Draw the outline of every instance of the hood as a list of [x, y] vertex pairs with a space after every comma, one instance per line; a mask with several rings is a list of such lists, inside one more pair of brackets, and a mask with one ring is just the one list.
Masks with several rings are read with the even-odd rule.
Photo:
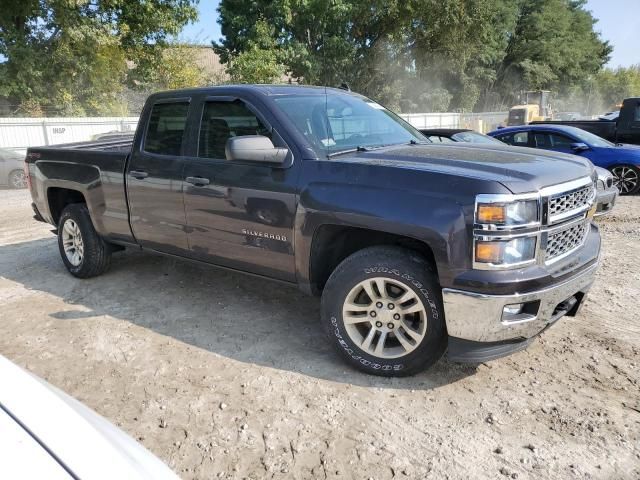
[[633, 153], [637, 155], [640, 155], [640, 145], [626, 144], [620, 144], [615, 147], [617, 151], [621, 150], [627, 152]]
[[443, 146], [434, 144], [391, 146], [367, 152], [357, 153], [348, 158], [342, 157], [339, 161], [389, 166], [463, 176], [501, 183], [514, 193], [528, 193], [549, 186], [592, 175], [593, 166], [589, 160], [573, 155], [527, 148], [496, 145], [483, 145], [467, 143], [456, 143]]

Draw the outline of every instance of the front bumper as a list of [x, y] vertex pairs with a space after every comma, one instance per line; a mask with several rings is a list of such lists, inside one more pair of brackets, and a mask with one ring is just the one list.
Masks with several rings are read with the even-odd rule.
[[611, 188], [597, 192], [596, 202], [597, 204], [597, 209], [595, 215], [597, 217], [605, 215], [611, 212], [615, 204], [618, 195], [618, 191], [616, 187], [611, 187]]
[[[562, 282], [540, 290], [510, 295], [493, 295], [446, 288], [442, 291], [446, 323], [449, 336], [460, 340], [491, 343], [502, 342], [520, 342], [534, 337], [543, 331], [546, 327], [565, 315], [575, 315], [594, 280], [598, 265], [598, 261], [576, 275]], [[504, 314], [504, 306], [524, 303], [523, 313], [518, 314]]]

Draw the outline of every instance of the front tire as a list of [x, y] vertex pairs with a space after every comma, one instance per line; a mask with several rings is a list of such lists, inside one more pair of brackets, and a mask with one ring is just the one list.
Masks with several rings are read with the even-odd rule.
[[348, 363], [366, 373], [388, 377], [412, 375], [431, 366], [442, 356], [446, 348], [446, 333], [440, 287], [428, 263], [415, 252], [396, 247], [370, 247], [357, 252], [346, 259], [339, 265], [330, 277], [323, 292], [321, 313], [322, 323], [331, 341]]
[[108, 268], [110, 263], [111, 251], [108, 244], [98, 235], [94, 228], [87, 208], [85, 204], [71, 204], [64, 209], [60, 217], [58, 225], [58, 243], [60, 252], [64, 265], [71, 274], [79, 278], [90, 278], [104, 273]]
[[631, 165], [618, 165], [611, 168], [611, 172], [614, 177], [614, 184], [618, 189], [621, 195], [631, 195], [637, 193], [640, 189], [640, 170], [638, 167]]

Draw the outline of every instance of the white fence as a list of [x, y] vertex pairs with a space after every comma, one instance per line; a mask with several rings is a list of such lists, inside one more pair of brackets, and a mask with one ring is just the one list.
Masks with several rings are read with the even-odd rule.
[[[96, 135], [115, 131], [126, 132], [135, 130], [138, 122], [138, 117], [88, 117], [86, 118], [0, 118], [0, 148], [9, 148], [24, 153], [27, 147], [36, 146], [51, 145], [90, 140]], [[484, 133], [495, 128], [500, 124], [504, 122], [507, 116], [507, 112], [490, 112], [486, 113], [429, 113], [401, 114], [400, 116], [417, 128], [470, 128]]]
[[12, 149], [22, 153], [30, 146], [40, 146], [91, 140], [95, 135], [115, 131], [121, 131], [126, 132], [135, 130], [138, 122], [138, 117], [86, 117], [82, 118], [0, 118], [0, 147]]
[[486, 112], [482, 113], [426, 113], [400, 114], [401, 117], [417, 128], [467, 128], [484, 133], [496, 129], [499, 125], [504, 124], [508, 116], [508, 112]]

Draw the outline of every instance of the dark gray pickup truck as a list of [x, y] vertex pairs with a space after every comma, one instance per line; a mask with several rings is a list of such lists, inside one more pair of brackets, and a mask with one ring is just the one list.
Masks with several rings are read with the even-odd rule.
[[569, 155], [497, 145], [483, 148], [433, 145], [415, 129], [375, 102], [350, 92], [326, 88], [287, 86], [225, 86], [154, 94], [147, 100], [135, 137], [49, 148], [30, 148], [26, 161], [35, 217], [56, 226], [62, 260], [71, 274], [84, 279], [106, 271], [112, 252], [131, 247], [259, 275], [295, 286], [322, 297], [321, 320], [331, 341], [349, 363], [369, 373], [388, 376], [410, 375], [435, 363], [448, 348], [448, 356], [455, 361], [480, 362], [520, 350], [563, 315], [575, 315], [593, 281], [599, 258], [600, 235], [593, 221], [596, 176], [590, 161]]

